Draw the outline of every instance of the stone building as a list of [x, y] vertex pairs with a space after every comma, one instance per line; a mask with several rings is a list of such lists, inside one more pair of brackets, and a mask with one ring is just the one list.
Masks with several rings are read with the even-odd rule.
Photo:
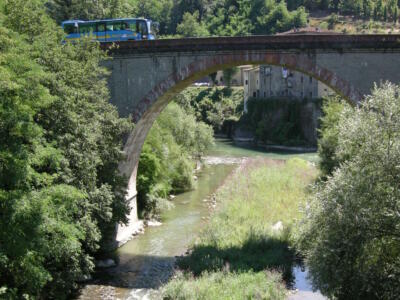
[[[236, 67], [236, 71], [233, 75], [231, 81], [231, 86], [243, 86], [244, 84], [244, 74], [245, 70], [246, 70], [253, 67], [252, 65], [242, 65], [244, 66], [240, 66]], [[223, 86], [227, 85], [224, 78], [223, 72], [222, 70], [217, 72], [216, 81], [217, 85]]]
[[247, 109], [247, 102], [249, 98], [275, 98], [314, 99], [324, 97], [335, 93], [331, 89], [321, 82], [312, 77], [299, 72], [290, 70], [283, 67], [277, 66], [263, 65], [261, 66], [244, 69], [243, 73], [244, 83], [244, 102], [245, 112]]

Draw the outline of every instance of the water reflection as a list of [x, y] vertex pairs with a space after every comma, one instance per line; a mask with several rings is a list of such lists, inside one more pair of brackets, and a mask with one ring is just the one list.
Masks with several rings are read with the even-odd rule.
[[295, 279], [293, 285], [294, 293], [287, 299], [292, 300], [323, 300], [328, 299], [322, 295], [319, 291], [314, 291], [311, 283], [308, 278], [308, 269], [303, 266], [299, 265], [293, 268], [293, 275]]

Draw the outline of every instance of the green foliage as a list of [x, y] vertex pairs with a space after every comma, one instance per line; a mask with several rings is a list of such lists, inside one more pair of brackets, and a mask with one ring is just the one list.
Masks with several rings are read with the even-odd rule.
[[[258, 159], [249, 161], [217, 192], [216, 199], [218, 204], [217, 209], [193, 246], [188, 256], [178, 259], [178, 266], [183, 270], [184, 274], [170, 281], [166, 288], [165, 295], [172, 298], [177, 297], [181, 299], [206, 299], [202, 297], [206, 283], [213, 299], [243, 299], [243, 292], [247, 293], [249, 290], [232, 287], [232, 289], [221, 288], [222, 283], [230, 284], [233, 280], [240, 286], [246, 282], [252, 286], [252, 292], [260, 291], [260, 295], [264, 295], [265, 299], [283, 298], [282, 294], [269, 295], [262, 292], [268, 286], [277, 292], [282, 288], [269, 278], [264, 278], [266, 269], [275, 269], [283, 273], [283, 278], [289, 282], [292, 278], [291, 271], [294, 260], [294, 252], [291, 246], [291, 226], [300, 215], [298, 206], [306, 200], [305, 186], [315, 178], [315, 169], [306, 162], [296, 158], [286, 162]], [[273, 225], [280, 221], [284, 224], [282, 230], [273, 230]], [[213, 282], [212, 278], [220, 278], [221, 271], [223, 275], [221, 279]], [[261, 277], [267, 280], [259, 282], [256, 278]]]
[[183, 15], [183, 19], [181, 23], [177, 26], [177, 34], [178, 34], [184, 37], [202, 37], [210, 35], [204, 23], [198, 21], [199, 17], [199, 15], [198, 11], [197, 11], [192, 14], [188, 12], [187, 12]]
[[79, 19], [84, 20], [104, 19], [127, 16], [133, 8], [130, 6], [128, 1], [122, 0], [99, 0], [95, 1], [83, 0], [48, 0], [46, 4], [50, 14], [58, 23], [60, 23], [65, 20]]
[[307, 21], [307, 15], [303, 7], [298, 8], [296, 11], [290, 12], [287, 9], [285, 2], [282, 0], [279, 4], [275, 4], [265, 8], [263, 13], [257, 18], [258, 23], [256, 26], [256, 34], [274, 34], [280, 32], [287, 31], [293, 28], [297, 28], [304, 27]]
[[266, 1], [262, 0], [251, 1], [247, 0], [240, 0], [236, 1], [226, 0], [214, 1], [198, 0], [192, 1], [182, 0], [174, 1], [170, 0], [154, 1], [125, 0], [132, 8], [133, 15], [144, 16], [160, 22], [160, 34], [170, 36], [178, 34], [182, 36], [202, 36], [215, 35], [232, 36], [256, 34], [268, 34], [288, 30], [294, 27], [302, 27], [306, 25], [307, 14], [303, 8], [296, 8], [296, 10], [289, 12], [284, 1], [270, 0]]
[[[173, 35], [177, 22], [173, 28], [172, 19], [177, 16], [173, 13], [174, 4], [174, 0], [148, 0], [144, 1], [140, 0], [129, 0], [127, 1], [132, 7], [132, 12], [130, 15], [133, 16], [149, 18], [156, 21], [160, 24], [159, 30], [161, 35]], [[125, 17], [129, 15], [125, 13]], [[180, 17], [184, 14], [182, 13]]]
[[223, 75], [224, 81], [227, 87], [229, 88], [231, 87], [232, 79], [238, 71], [238, 68], [236, 67], [232, 67], [234, 68], [228, 68], [223, 70]]
[[189, 114], [175, 103], [171, 103], [167, 107], [160, 115], [151, 129], [147, 137], [140, 157], [138, 173], [138, 204], [140, 212], [143, 216], [158, 213], [157, 200], [165, 198], [171, 193], [178, 193], [193, 188], [193, 177], [194, 159], [199, 159], [213, 143], [213, 131], [209, 126], [201, 122], [197, 122], [193, 114]]
[[117, 165], [122, 159], [122, 137], [131, 127], [127, 120], [119, 119], [115, 108], [108, 104], [107, 71], [98, 65], [107, 56], [96, 44], [86, 41], [76, 44], [61, 45], [62, 34], [56, 24], [47, 16], [42, 0], [30, 1], [14, 0], [6, 1], [0, 23], [0, 212], [0, 282], [2, 297], [11, 298], [42, 298], [65, 299], [70, 291], [76, 287], [76, 281], [81, 280], [93, 270], [93, 256], [99, 249], [102, 237], [109, 236], [116, 222], [124, 222], [128, 208], [124, 195], [126, 181], [118, 173]]
[[228, 133], [234, 122], [238, 121], [243, 112], [243, 88], [224, 88], [216, 87], [212, 88], [204, 87], [189, 87], [178, 96], [176, 100], [182, 108], [183, 106], [187, 112], [193, 111], [197, 119], [211, 125], [216, 132], [224, 131]]
[[257, 141], [262, 143], [279, 144], [290, 146], [297, 145], [308, 145], [314, 143], [306, 138], [303, 128], [302, 123], [305, 116], [304, 110], [306, 109], [307, 104], [312, 104], [314, 108], [318, 110], [320, 106], [320, 100], [300, 100], [273, 98], [262, 99], [250, 98], [248, 101], [248, 112], [243, 115], [238, 126], [242, 128], [250, 130], [254, 135]]
[[342, 160], [341, 165], [326, 182], [319, 185], [308, 205], [307, 214], [300, 231], [300, 244], [306, 257], [313, 283], [327, 296], [342, 299], [395, 299], [400, 293], [399, 278], [400, 274], [399, 209], [400, 204], [399, 171], [400, 151], [400, 87], [387, 83], [373, 91], [372, 95], [367, 97], [360, 107], [355, 109], [345, 108], [337, 125], [339, 133], [338, 144], [335, 154]]
[[345, 15], [352, 15], [356, 17], [362, 17], [366, 19], [373, 17], [374, 20], [379, 21], [377, 20], [386, 21], [391, 20], [395, 22], [398, 16], [398, 8], [399, 4], [397, 0], [319, 0], [315, 1], [311, 0], [286, 0], [289, 9], [293, 10], [303, 6], [311, 11], [326, 10], [330, 9], [337, 13]]
[[339, 167], [340, 162], [338, 157], [336, 155], [336, 151], [338, 147], [339, 131], [339, 121], [342, 113], [345, 107], [349, 107], [349, 105], [338, 97], [330, 98], [324, 100], [322, 108], [323, 112], [323, 116], [321, 119], [321, 125], [319, 130], [320, 138], [318, 141], [318, 153], [320, 158], [319, 163], [319, 168], [321, 171], [321, 176], [324, 178], [331, 175], [336, 168]]
[[332, 13], [329, 18], [328, 21], [328, 28], [329, 30], [333, 30], [335, 27], [335, 26], [338, 22], [338, 15], [333, 13]]
[[286, 298], [285, 290], [281, 282], [278, 274], [270, 272], [262, 272], [254, 273], [250, 271], [246, 273], [237, 274], [221, 272], [209, 273], [205, 272], [201, 277], [195, 279], [184, 274], [180, 273], [176, 279], [164, 287], [163, 294], [164, 299], [178, 299], [182, 300], [209, 299], [221, 300], [226, 299], [236, 300], [249, 299], [267, 299], [282, 300]]

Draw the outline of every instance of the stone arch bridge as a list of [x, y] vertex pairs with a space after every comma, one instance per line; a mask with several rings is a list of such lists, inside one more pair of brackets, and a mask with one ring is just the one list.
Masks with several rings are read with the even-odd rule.
[[125, 243], [137, 226], [136, 191], [136, 177], [138, 161], [143, 143], [154, 121], [174, 96], [196, 80], [216, 71], [229, 67], [248, 64], [261, 64], [278, 65], [307, 74], [324, 83], [353, 104], [357, 105], [376, 83], [387, 80], [396, 83], [400, 82], [400, 35], [357, 35], [313, 34], [311, 35], [292, 35], [200, 38], [145, 41], [119, 42], [114, 46], [110, 44], [102, 44], [102, 47], [108, 50], [113, 59], [104, 63], [111, 71], [110, 85], [111, 93], [111, 102], [116, 105], [121, 116], [131, 115], [136, 125], [125, 145], [126, 160], [120, 167], [121, 172], [129, 178], [128, 191], [127, 195], [132, 209], [129, 226], [119, 226], [116, 239], [118, 244]]

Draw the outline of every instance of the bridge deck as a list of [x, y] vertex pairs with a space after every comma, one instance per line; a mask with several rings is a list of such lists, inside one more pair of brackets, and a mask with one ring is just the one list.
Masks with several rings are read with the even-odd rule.
[[333, 34], [297, 34], [295, 35], [253, 36], [237, 37], [218, 37], [196, 38], [170, 39], [164, 39], [148, 41], [136, 41], [116, 42], [117, 47], [112, 47], [113, 43], [102, 43], [102, 49], [109, 49], [111, 54], [123, 54], [173, 52], [221, 51], [242, 50], [318, 50], [316, 49], [332, 50], [370, 49], [379, 50], [391, 50], [400, 49], [400, 35], [355, 35]]

